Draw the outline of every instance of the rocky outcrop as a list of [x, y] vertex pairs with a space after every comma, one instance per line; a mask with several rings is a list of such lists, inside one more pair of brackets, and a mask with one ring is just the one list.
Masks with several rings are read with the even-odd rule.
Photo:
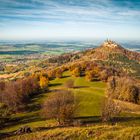
[[31, 133], [32, 131], [30, 127], [28, 126], [22, 126], [24, 127], [20, 127], [16, 132], [15, 130], [15, 134], [19, 135], [20, 134]]

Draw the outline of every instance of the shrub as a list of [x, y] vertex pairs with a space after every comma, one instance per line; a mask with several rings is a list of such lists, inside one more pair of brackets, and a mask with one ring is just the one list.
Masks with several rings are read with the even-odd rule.
[[44, 103], [43, 106], [43, 115], [47, 118], [56, 119], [59, 123], [60, 124], [66, 124], [66, 123], [68, 124], [72, 122], [74, 115], [75, 106], [74, 103], [74, 96], [72, 92], [68, 91], [60, 91], [56, 92], [50, 95]]

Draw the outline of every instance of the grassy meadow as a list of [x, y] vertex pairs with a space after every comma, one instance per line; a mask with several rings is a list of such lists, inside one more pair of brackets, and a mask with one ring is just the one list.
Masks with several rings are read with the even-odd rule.
[[[10, 133], [18, 129], [23, 126], [29, 126], [33, 129], [33, 133], [17, 136], [13, 136], [5, 139], [10, 139], [14, 140], [18, 139], [23, 140], [21, 139], [32, 140], [43, 140], [43, 138], [52, 140], [53, 139], [74, 139], [79, 140], [92, 139], [96, 137], [96, 139], [104, 139], [106, 140], [116, 138], [120, 138], [124, 135], [125, 140], [133, 137], [140, 133], [140, 115], [133, 113], [122, 113], [118, 122], [114, 126], [110, 123], [101, 123], [100, 119], [102, 103], [104, 99], [105, 95], [106, 83], [99, 81], [87, 82], [84, 77], [72, 77], [68, 71], [63, 74], [63, 78], [51, 80], [49, 84], [49, 92], [40, 94], [35, 96], [31, 99], [30, 103], [26, 112], [16, 114], [12, 116], [10, 122], [5, 125], [5, 127], [1, 128], [0, 133], [3, 134]], [[74, 127], [68, 126], [70, 127], [63, 127], [61, 128], [55, 120], [46, 120], [42, 117], [40, 108], [42, 103], [46, 99], [48, 95], [58, 89], [66, 89], [64, 84], [68, 79], [73, 79], [75, 88], [68, 89], [74, 91], [75, 100], [78, 104], [77, 105], [78, 109], [75, 113], [75, 119], [79, 119], [83, 122], [83, 126], [78, 127], [78, 126]], [[130, 137], [127, 136], [130, 134]]]

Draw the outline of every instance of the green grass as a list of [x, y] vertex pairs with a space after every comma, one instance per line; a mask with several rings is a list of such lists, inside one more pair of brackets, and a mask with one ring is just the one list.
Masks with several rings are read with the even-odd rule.
[[[76, 117], [82, 117], [95, 116], [99, 116], [100, 114], [100, 103], [104, 95], [105, 83], [101, 82], [87, 82], [84, 77], [74, 78], [76, 77], [71, 77], [69, 72], [65, 72], [63, 76], [65, 78], [57, 79], [50, 81], [50, 90], [64, 88], [64, 83], [69, 79], [73, 79], [75, 82], [75, 86], [79, 87], [78, 88], [72, 89], [75, 95], [75, 97], [79, 102], [79, 104], [78, 109], [76, 113]], [[52, 93], [43, 93], [33, 97], [30, 104], [28, 104], [28, 112], [16, 114], [11, 116], [11, 121], [14, 121], [10, 124], [7, 124], [7, 127], [4, 127], [0, 132], [8, 132], [13, 131], [17, 129], [22, 126], [27, 125], [32, 127], [36, 127], [43, 126], [44, 128], [44, 124], [46, 124], [46, 121], [41, 118], [40, 113], [41, 112], [40, 108], [37, 107], [43, 103], [43, 102], [47, 97], [47, 96]], [[47, 122], [48, 126], [49, 124], [49, 122]]]
[[79, 86], [84, 86], [81, 88], [75, 89], [74, 92], [77, 100], [78, 98], [79, 102], [80, 105], [78, 109], [77, 116], [81, 117], [82, 115], [82, 117], [93, 116], [100, 116], [101, 105], [102, 99], [103, 101], [104, 94], [105, 84], [101, 82], [88, 82], [83, 78], [77, 78], [75, 81], [75, 85], [81, 87]]
[[[75, 113], [75, 117], [80, 119], [87, 123], [89, 125], [93, 125], [94, 126], [83, 127], [55, 128], [51, 128], [51, 129], [47, 131], [41, 130], [43, 131], [36, 132], [29, 134], [24, 135], [15, 137], [11, 137], [12, 140], [18, 139], [22, 140], [23, 139], [29, 140], [31, 139], [40, 140], [46, 137], [49, 139], [59, 139], [57, 138], [63, 139], [65, 138], [79, 140], [98, 138], [98, 134], [99, 135], [99, 139], [108, 140], [108, 139], [112, 139], [118, 137], [118, 139], [122, 137], [125, 133], [126, 135], [124, 138], [130, 139], [128, 137], [129, 135], [133, 137], [136, 136], [137, 133], [140, 134], [140, 129], [135, 129], [140, 127], [140, 115], [125, 113], [121, 114], [122, 119], [117, 123], [117, 126], [110, 126], [109, 124], [104, 126], [99, 120], [101, 113], [101, 103], [104, 98], [105, 94], [104, 95], [106, 84], [100, 81], [98, 81], [90, 82], [86, 81], [84, 77], [72, 77], [68, 71], [63, 74], [63, 78], [50, 81], [50, 90], [59, 89], [65, 89], [64, 83], [69, 79], [73, 79], [75, 88], [71, 89], [74, 93], [77, 104], [78, 102], [78, 107], [76, 112]], [[11, 122], [10, 124], [6, 124], [7, 126], [0, 130], [0, 134], [1, 133], [11, 132], [18, 129], [19, 127], [27, 125], [31, 127], [34, 130], [39, 127], [57, 127], [58, 123], [54, 120], [45, 120], [41, 117], [40, 113], [41, 111], [39, 107], [48, 96], [51, 92], [47, 93], [43, 93], [33, 97], [29, 105], [28, 106], [28, 112], [16, 114], [11, 117]], [[90, 137], [89, 135], [87, 134], [93, 131]]]
[[[67, 72], [65, 72], [64, 75], [64, 77], [68, 77], [66, 78], [56, 79], [50, 82], [50, 83], [52, 86], [52, 88], [50, 89], [63, 88], [64, 85], [63, 84], [69, 79], [73, 79], [74, 81], [74, 86], [78, 88], [76, 88], [72, 89], [74, 93], [76, 100], [78, 100], [78, 102], [79, 106], [77, 111], [76, 114], [77, 117], [81, 117], [96, 116], [100, 116], [101, 104], [102, 101], [104, 97], [104, 93], [106, 85], [105, 83], [99, 81], [97, 82], [90, 82], [86, 81], [84, 77], [77, 77], [79, 78], [74, 77], [70, 77], [70, 74]], [[57, 85], [55, 86], [53, 88], [53, 85]]]

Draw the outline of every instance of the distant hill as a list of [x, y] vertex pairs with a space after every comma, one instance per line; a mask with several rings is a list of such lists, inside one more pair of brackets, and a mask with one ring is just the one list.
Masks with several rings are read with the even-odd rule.
[[113, 41], [109, 40], [106, 41], [100, 46], [94, 49], [88, 51], [86, 55], [87, 55], [87, 54], [92, 56], [93, 57], [95, 58], [93, 59], [98, 59], [105, 60], [109, 59], [111, 55], [113, 55], [117, 54], [122, 55], [126, 57], [130, 60], [134, 60], [140, 62], [140, 53], [138, 52], [131, 51], [124, 48], [120, 45]]

